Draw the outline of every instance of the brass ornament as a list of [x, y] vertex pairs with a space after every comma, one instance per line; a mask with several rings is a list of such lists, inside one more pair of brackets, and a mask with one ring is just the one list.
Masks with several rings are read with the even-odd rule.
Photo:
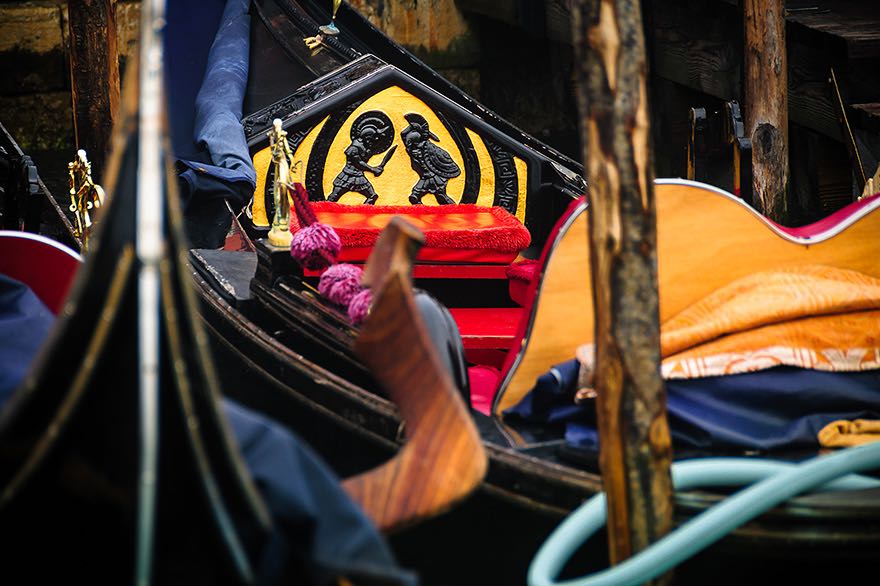
[[82, 241], [83, 250], [87, 250], [94, 223], [92, 216], [98, 208], [102, 207], [104, 200], [104, 192], [100, 185], [94, 182], [91, 175], [91, 166], [85, 150], [78, 149], [75, 160], [68, 164], [70, 205], [68, 209], [74, 214], [74, 235]]
[[327, 25], [323, 25], [318, 28], [324, 34], [332, 36], [338, 35], [340, 32], [338, 28], [335, 23], [335, 19], [339, 8], [341, 4], [341, 0], [333, 0], [333, 8], [331, 20]]
[[284, 186], [290, 183], [290, 169], [293, 156], [287, 140], [287, 132], [283, 130], [281, 120], [276, 118], [273, 122], [273, 126], [268, 135], [274, 169], [274, 180], [273, 191], [275, 211], [268, 237], [269, 243], [276, 247], [290, 248], [292, 237], [290, 230], [290, 204]]

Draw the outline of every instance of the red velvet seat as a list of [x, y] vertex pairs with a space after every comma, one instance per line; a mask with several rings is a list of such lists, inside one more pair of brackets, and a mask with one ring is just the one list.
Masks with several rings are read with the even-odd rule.
[[[349, 205], [327, 202], [319, 202], [310, 204], [318, 220], [333, 227], [341, 239], [343, 247], [339, 260], [343, 262], [365, 262], [381, 231], [394, 215], [402, 216], [424, 232], [425, 244], [417, 257], [420, 262], [443, 263], [508, 264], [531, 242], [529, 232], [518, 219], [502, 208], [470, 205], [420, 206], [389, 206]], [[296, 232], [300, 228], [294, 215], [291, 221], [291, 230]]]
[[43, 236], [25, 232], [13, 231], [0, 231], [0, 272], [27, 285], [47, 307], [51, 311], [57, 315], [60, 311], [74, 277], [81, 263], [80, 255], [64, 245]]
[[[312, 210], [320, 221], [333, 227], [344, 245], [338, 259], [342, 262], [361, 263], [365, 261], [381, 231], [393, 216], [400, 215], [419, 228], [425, 236], [425, 246], [419, 251], [413, 277], [420, 280], [463, 280], [508, 282], [508, 266], [530, 242], [530, 233], [516, 217], [500, 207], [484, 207], [464, 204], [437, 206], [389, 206], [349, 205], [327, 202], [311, 203]], [[521, 308], [499, 307], [495, 308], [450, 308], [462, 334], [465, 350], [507, 351], [513, 339], [521, 317]], [[320, 272], [307, 270], [304, 274], [308, 277], [320, 276]], [[295, 215], [291, 222], [291, 230], [299, 228]]]
[[[546, 265], [553, 243], [568, 220], [582, 206], [583, 198], [572, 202], [566, 211], [557, 221], [548, 237], [540, 257], [537, 261], [525, 261], [512, 265], [507, 272], [510, 282], [511, 298], [521, 305], [520, 316], [509, 344], [508, 348], [515, 348], [523, 341], [528, 325], [528, 319], [536, 299], [541, 269]], [[494, 365], [482, 364], [469, 368], [471, 403], [473, 408], [485, 414], [491, 414], [491, 406], [504, 376], [512, 366], [516, 353], [507, 351], [505, 355], [501, 367], [497, 369]]]

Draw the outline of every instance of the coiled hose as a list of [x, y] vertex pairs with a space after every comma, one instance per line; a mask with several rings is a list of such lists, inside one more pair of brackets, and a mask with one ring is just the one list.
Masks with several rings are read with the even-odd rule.
[[540, 548], [529, 567], [528, 582], [530, 586], [624, 586], [641, 584], [660, 575], [714, 543], [733, 530], [773, 507], [799, 494], [816, 489], [824, 491], [860, 490], [880, 487], [880, 481], [851, 473], [880, 467], [880, 441], [814, 458], [798, 464], [740, 458], [714, 458], [688, 461], [672, 464], [672, 481], [677, 490], [716, 486], [735, 486], [755, 483], [687, 522], [648, 548], [618, 565], [587, 576], [559, 582], [555, 580], [568, 560], [583, 542], [603, 526], [607, 515], [605, 493], [600, 493], [587, 501], [561, 523]]

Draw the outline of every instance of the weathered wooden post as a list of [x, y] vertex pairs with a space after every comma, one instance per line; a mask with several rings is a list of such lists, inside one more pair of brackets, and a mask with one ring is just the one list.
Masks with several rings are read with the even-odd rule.
[[600, 464], [608, 503], [608, 532], [612, 563], [617, 563], [664, 535], [672, 524], [672, 493], [670, 473], [671, 445], [665, 413], [665, 390], [660, 374], [659, 316], [657, 286], [656, 234], [652, 160], [649, 145], [647, 68], [639, 0], [576, 0], [573, 19], [582, 143], [590, 197], [590, 246], [596, 328], [596, 359], [595, 382], [598, 393], [597, 412], [601, 442]]
[[115, 116], [118, 109], [120, 90], [115, 5], [117, 0], [70, 0], [68, 4], [69, 21], [71, 91], [77, 149], [85, 149], [92, 164], [94, 178], [99, 182], [103, 180], [103, 173]]
[[766, 216], [779, 223], [784, 223], [787, 215], [786, 192], [788, 181], [788, 116], [787, 97], [788, 87], [784, 0], [744, 0], [744, 100], [746, 135], [752, 140], [753, 156], [753, 201], [757, 208]]

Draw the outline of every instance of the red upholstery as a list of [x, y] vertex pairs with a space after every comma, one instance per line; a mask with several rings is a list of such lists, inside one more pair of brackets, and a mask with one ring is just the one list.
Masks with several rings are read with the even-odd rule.
[[512, 300], [521, 306], [528, 305], [528, 299], [527, 295], [529, 286], [536, 277], [542, 265], [537, 260], [523, 260], [515, 263], [509, 266], [506, 272], [506, 275], [509, 281], [509, 294]]
[[[418, 279], [466, 279], [503, 280], [507, 278], [506, 273], [507, 267], [503, 265], [489, 264], [426, 264], [420, 263], [413, 266], [413, 278]], [[303, 269], [303, 275], [307, 277], [320, 277], [326, 269], [317, 270]], [[351, 263], [363, 266], [364, 263]]]
[[491, 366], [499, 370], [503, 365], [507, 355], [508, 348], [502, 349], [490, 349], [472, 348], [470, 349], [465, 349], [465, 359], [468, 364], [474, 364], [478, 365]]
[[500, 371], [496, 368], [482, 365], [468, 367], [468, 374], [470, 386], [471, 400], [471, 405], [473, 409], [485, 415], [491, 415], [492, 401], [500, 383]]
[[[319, 221], [333, 226], [343, 243], [343, 251], [339, 260], [347, 262], [365, 261], [380, 232], [395, 214], [402, 216], [421, 229], [425, 236], [425, 245], [419, 255], [419, 260], [433, 262], [462, 262], [508, 264], [530, 243], [529, 231], [512, 215], [501, 207], [482, 207], [473, 205], [419, 206], [389, 206], [347, 205], [329, 202], [316, 202], [311, 205]], [[299, 230], [299, 225], [294, 215], [291, 221], [291, 231]]]
[[[547, 239], [539, 260], [533, 264], [534, 269], [522, 269], [522, 276], [526, 275], [525, 270], [534, 271], [535, 276], [529, 282], [522, 297], [522, 302], [521, 316], [518, 322], [515, 333], [511, 338], [509, 348], [514, 349], [519, 347], [525, 335], [528, 325], [528, 317], [532, 311], [532, 305], [535, 301], [539, 282], [540, 267], [545, 266], [553, 243], [556, 239], [562, 227], [581, 204], [582, 198], [571, 203], [564, 214], [557, 221]], [[517, 354], [513, 351], [508, 351], [503, 366], [500, 371], [491, 367], [482, 365], [474, 368], [489, 369], [474, 371], [473, 375], [470, 368], [469, 373], [471, 380], [471, 399], [472, 407], [481, 412], [483, 408], [488, 409], [487, 414], [491, 412], [491, 406], [503, 377], [512, 366]], [[497, 377], [489, 376], [493, 371], [497, 371]]]
[[460, 332], [465, 350], [474, 349], [509, 349], [515, 335], [523, 313], [522, 308], [450, 308], [449, 310], [457, 324]]
[[67, 247], [45, 237], [30, 233], [14, 231], [0, 231], [0, 272], [29, 286], [36, 296], [55, 314], [59, 313], [75, 275], [81, 263], [81, 256]]

